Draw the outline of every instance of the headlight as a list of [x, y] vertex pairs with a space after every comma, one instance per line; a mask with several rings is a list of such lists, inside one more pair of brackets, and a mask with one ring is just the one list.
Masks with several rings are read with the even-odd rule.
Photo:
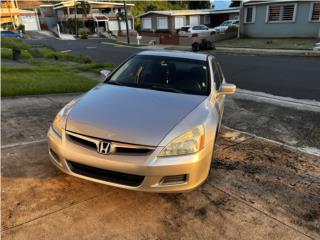
[[77, 101], [79, 99], [76, 99], [71, 101], [66, 105], [64, 106], [56, 116], [53, 122], [52, 126], [56, 133], [58, 133], [61, 138], [62, 134], [62, 129], [64, 129], [66, 121], [66, 119], [72, 107]]
[[198, 152], [199, 151], [204, 148], [205, 142], [205, 137], [204, 128], [201, 124], [195, 128], [187, 132], [178, 137], [171, 142], [162, 150], [158, 156], [161, 157], [173, 156], [189, 154]]

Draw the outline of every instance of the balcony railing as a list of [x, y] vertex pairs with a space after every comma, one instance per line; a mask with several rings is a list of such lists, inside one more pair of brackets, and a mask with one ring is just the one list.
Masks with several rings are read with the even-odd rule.
[[[107, 13], [109, 14], [103, 13], [95, 13], [85, 14], [87, 15], [83, 14], [78, 14], [80, 13], [76, 14], [76, 17], [80, 19], [81, 18], [89, 19], [93, 19], [95, 17], [100, 16], [104, 16], [112, 18], [114, 18], [118, 16], [114, 13]], [[71, 18], [75, 18], [75, 14], [63, 14], [65, 15], [60, 15], [58, 16], [59, 20], [63, 20]], [[129, 18], [132, 16], [128, 15]]]

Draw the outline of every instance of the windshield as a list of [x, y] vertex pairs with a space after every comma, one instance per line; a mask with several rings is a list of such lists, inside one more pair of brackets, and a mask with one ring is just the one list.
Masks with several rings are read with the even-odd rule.
[[129, 60], [124, 64], [114, 73], [111, 76], [105, 83], [119, 85], [134, 87], [146, 88], [155, 90], [200, 95], [209, 95], [210, 89], [210, 85], [208, 79], [208, 69], [206, 61], [193, 60], [178, 58], [155, 56], [141, 56], [137, 55]]
[[227, 26], [233, 23], [230, 21], [226, 21], [222, 23], [221, 26]]
[[182, 31], [188, 32], [190, 27], [183, 27], [179, 30]]

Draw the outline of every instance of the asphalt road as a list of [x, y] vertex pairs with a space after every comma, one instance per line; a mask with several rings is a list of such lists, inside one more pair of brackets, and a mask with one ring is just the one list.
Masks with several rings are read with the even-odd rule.
[[[320, 101], [320, 58], [312, 57], [288, 57], [266, 56], [237, 55], [233, 54], [224, 54], [220, 53], [216, 55], [221, 63], [224, 72], [228, 81], [236, 84], [239, 88], [244, 89], [268, 93], [275, 95], [300, 99], [308, 99]], [[69, 41], [64, 41], [53, 39], [43, 39], [41, 40], [26, 40], [27, 42], [35, 44], [45, 44], [53, 47], [59, 51], [71, 50], [70, 53], [75, 54], [83, 54], [88, 55], [97, 61], [102, 62], [111, 62], [118, 64], [130, 56], [138, 52], [144, 50], [123, 46], [116, 46], [106, 43], [102, 43], [102, 39]]]

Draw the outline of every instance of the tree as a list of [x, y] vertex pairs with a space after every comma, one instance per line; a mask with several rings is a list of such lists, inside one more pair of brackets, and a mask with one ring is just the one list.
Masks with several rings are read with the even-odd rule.
[[156, 11], [157, 9], [157, 7], [151, 4], [152, 5], [147, 6], [145, 10], [146, 12], [151, 11]]
[[118, 32], [121, 33], [122, 32], [121, 25], [121, 20], [122, 22], [125, 18], [124, 13], [120, 11], [116, 14], [116, 15], [118, 23], [118, 30], [119, 28]]
[[84, 27], [85, 27], [85, 17], [86, 17], [88, 13], [90, 13], [91, 8], [89, 3], [85, 0], [81, 0], [80, 2], [80, 6], [82, 10], [83, 17], [82, 19]]
[[189, 9], [207, 9], [211, 8], [211, 4], [210, 1], [189, 1], [188, 6], [189, 4]]
[[80, 5], [83, 12], [83, 15], [86, 16], [90, 13], [91, 7], [89, 3], [88, 4], [87, 0], [81, 0]]
[[[133, 16], [137, 16], [148, 11], [152, 11], [159, 10], [159, 11], [164, 10], [184, 10], [189, 9], [189, 2], [184, 0], [178, 1], [166, 1], [158, 0], [156, 1], [133, 1], [132, 3], [136, 4], [135, 5], [131, 12]], [[135, 22], [135, 29], [139, 29], [140, 23], [141, 23], [141, 19], [136, 17]]]
[[230, 8], [235, 7], [240, 7], [240, 5], [241, 1], [232, 1], [229, 6]]

